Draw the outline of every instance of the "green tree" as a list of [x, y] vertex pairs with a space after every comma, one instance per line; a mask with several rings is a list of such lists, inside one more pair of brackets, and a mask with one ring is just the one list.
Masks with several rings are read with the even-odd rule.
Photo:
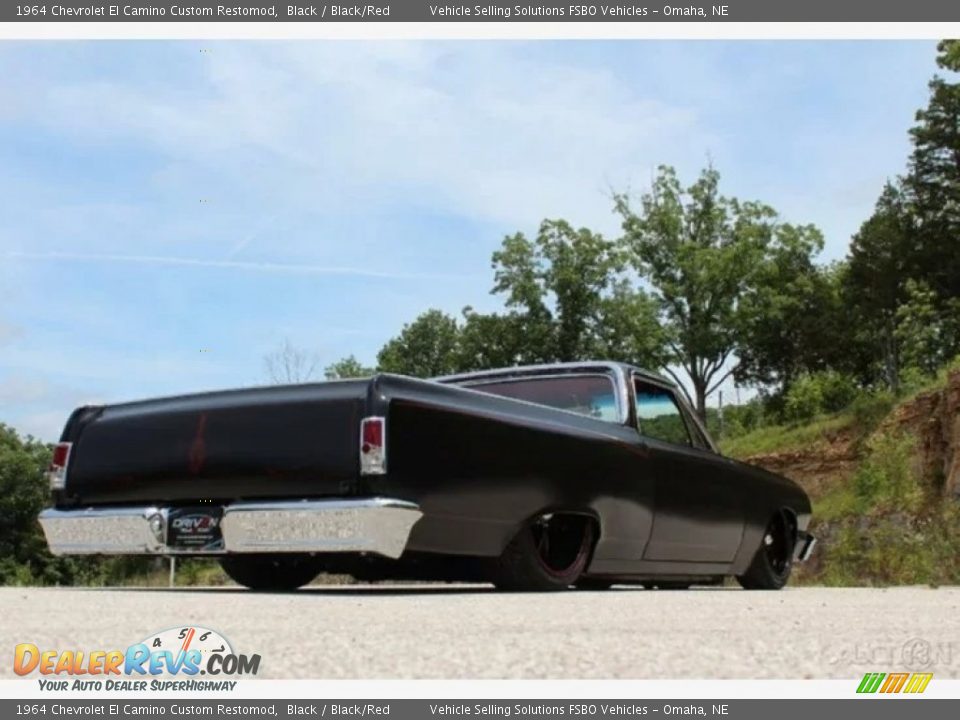
[[[664, 334], [657, 321], [657, 306], [643, 291], [632, 286], [625, 274], [624, 256], [617, 243], [585, 228], [575, 229], [564, 220], [543, 220], [536, 238], [530, 239], [521, 233], [506, 237], [500, 249], [494, 253], [495, 284], [493, 292], [504, 295], [510, 315], [476, 320], [475, 327], [496, 322], [500, 331], [500, 348], [509, 347], [509, 356], [520, 362], [563, 362], [602, 358], [656, 367], [661, 363]], [[500, 353], [497, 359], [505, 359], [506, 353]]]
[[49, 553], [43, 533], [37, 519], [41, 510], [49, 504], [49, 488], [44, 472], [51, 459], [51, 447], [28, 437], [23, 439], [11, 428], [0, 423], [0, 585], [15, 584], [73, 584], [102, 578], [102, 561], [98, 558], [77, 558], [55, 557]]
[[845, 366], [845, 354], [855, 349], [846, 308], [843, 302], [841, 281], [845, 272], [844, 264], [820, 266], [813, 263], [813, 255], [821, 249], [820, 235], [814, 228], [778, 227], [766, 262], [759, 267], [757, 285], [740, 300], [741, 336], [737, 351], [739, 362], [735, 375], [741, 383], [777, 386], [785, 390], [800, 375]]
[[669, 356], [667, 351], [668, 333], [658, 318], [659, 304], [651, 295], [633, 286], [629, 281], [623, 279], [615, 282], [610, 294], [601, 300], [600, 313], [601, 320], [597, 328], [594, 354], [596, 358], [624, 362], [651, 369], [658, 369], [665, 364]]
[[[913, 147], [906, 181], [912, 211], [917, 217], [917, 229], [908, 258], [910, 275], [929, 284], [941, 299], [960, 297], [960, 253], [956, 250], [960, 235], [960, 82], [950, 82], [947, 78], [936, 76], [929, 83], [930, 97], [927, 107], [917, 112], [916, 124], [910, 131]], [[938, 66], [951, 73], [960, 71], [960, 40], [947, 40], [939, 44]]]
[[533, 346], [528, 340], [534, 334], [530, 329], [531, 320], [523, 313], [513, 312], [501, 314], [493, 313], [486, 314], [476, 312], [469, 306], [463, 310], [464, 321], [461, 327], [458, 357], [458, 371], [468, 371], [537, 363], [542, 359], [542, 348]]
[[897, 308], [895, 316], [896, 324], [894, 334], [903, 368], [914, 368], [924, 374], [931, 375], [948, 359], [944, 354], [945, 343], [944, 336], [947, 330], [936, 306], [936, 294], [924, 283], [909, 278], [905, 285], [906, 301]]
[[747, 338], [748, 297], [760, 295], [769, 298], [775, 289], [771, 284], [779, 262], [792, 253], [808, 258], [821, 245], [820, 233], [811, 226], [797, 227], [781, 223], [774, 209], [757, 202], [745, 202], [722, 196], [719, 191], [720, 174], [712, 167], [705, 168], [691, 187], [683, 188], [674, 169], [661, 165], [651, 190], [640, 198], [639, 208], [635, 208], [627, 194], [616, 195], [616, 208], [623, 220], [623, 244], [634, 267], [653, 289], [668, 337], [669, 363], [664, 370], [680, 382], [673, 368], [679, 366], [689, 378], [694, 393], [690, 399], [702, 418], [706, 416], [706, 400], [737, 368], [737, 354]]
[[575, 229], [564, 220], [545, 220], [541, 225], [537, 237], [531, 241], [521, 233], [505, 238], [501, 249], [494, 253], [495, 284], [494, 292], [505, 294], [508, 309], [521, 311], [526, 317], [531, 347], [537, 347], [544, 360], [571, 361], [583, 359], [594, 351], [597, 329], [600, 325], [602, 301], [622, 263], [615, 243], [585, 228]]
[[439, 310], [433, 308], [423, 313], [411, 323], [405, 325], [399, 335], [387, 342], [378, 354], [378, 370], [419, 377], [432, 377], [456, 372], [459, 368], [460, 340], [460, 329], [455, 319]]
[[953, 39], [951, 40], [942, 40], [938, 45], [938, 55], [937, 62], [940, 67], [955, 72], [960, 72], [960, 40]]
[[332, 380], [368, 377], [376, 373], [376, 369], [365, 366], [352, 354], [326, 367], [324, 373], [326, 380]]
[[28, 439], [22, 441], [10, 427], [0, 424], [0, 582], [7, 584], [18, 580], [18, 575], [27, 580], [43, 570], [44, 560], [48, 559], [42, 534], [36, 518], [47, 501], [49, 494], [42, 472], [49, 462], [49, 450], [45, 445]]
[[871, 382], [878, 374], [895, 393], [899, 385], [900, 364], [899, 349], [895, 336], [897, 309], [903, 300], [908, 261], [915, 232], [915, 222], [909, 210], [903, 189], [900, 185], [887, 182], [872, 215], [852, 238], [848, 256], [848, 266], [843, 282], [844, 297], [851, 310], [852, 326], [858, 329], [859, 339], [875, 349], [871, 356], [882, 358], [879, 373], [868, 367], [860, 368], [860, 373], [866, 383]]

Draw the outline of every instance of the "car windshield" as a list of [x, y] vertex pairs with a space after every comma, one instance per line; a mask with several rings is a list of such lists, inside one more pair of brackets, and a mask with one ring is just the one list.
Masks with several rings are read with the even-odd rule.
[[613, 379], [604, 374], [574, 374], [572, 375], [535, 377], [469, 384], [469, 388], [483, 392], [531, 402], [576, 413], [610, 422], [620, 423]]

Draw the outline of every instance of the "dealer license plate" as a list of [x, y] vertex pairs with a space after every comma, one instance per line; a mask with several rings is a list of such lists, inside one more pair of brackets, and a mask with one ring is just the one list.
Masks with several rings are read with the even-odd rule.
[[167, 514], [167, 545], [173, 549], [189, 551], [204, 552], [218, 551], [223, 549], [223, 540], [221, 528], [223, 513], [222, 508], [205, 506], [207, 507], [191, 507], [173, 508]]

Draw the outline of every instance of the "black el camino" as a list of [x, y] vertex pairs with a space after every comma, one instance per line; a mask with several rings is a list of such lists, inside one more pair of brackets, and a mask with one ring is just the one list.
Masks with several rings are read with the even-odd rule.
[[501, 369], [425, 380], [386, 374], [363, 379], [226, 391], [76, 409], [68, 420], [48, 474], [54, 503], [39, 516], [51, 551], [57, 554], [215, 555], [234, 581], [254, 589], [295, 589], [324, 572], [349, 574], [361, 580], [414, 579], [491, 582], [503, 590], [545, 591], [571, 587], [600, 589], [627, 583], [659, 588], [683, 588], [735, 576], [745, 589], [779, 589], [787, 583], [794, 561], [807, 559], [815, 542], [807, 530], [812, 510], [806, 493], [790, 480], [722, 456], [672, 383], [657, 375], [618, 363], [589, 362]]

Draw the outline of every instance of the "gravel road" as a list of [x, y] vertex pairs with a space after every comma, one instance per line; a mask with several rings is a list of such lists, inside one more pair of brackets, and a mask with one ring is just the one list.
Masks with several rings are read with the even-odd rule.
[[[157, 631], [180, 625], [200, 625], [220, 631], [238, 652], [262, 655], [261, 677], [362, 678], [420, 677], [441, 678], [580, 678], [755, 677], [804, 678], [853, 677], [868, 671], [931, 670], [939, 677], [960, 677], [960, 588], [827, 589], [799, 588], [776, 592], [748, 592], [724, 587], [662, 592], [619, 587], [602, 593], [577, 591], [557, 594], [500, 594], [479, 586], [316, 586], [291, 594], [257, 594], [233, 588], [189, 589], [64, 589], [0, 588], [0, 635], [5, 646], [29, 641], [44, 649], [121, 649]], [[12, 676], [10, 657], [0, 664], [0, 676]]]

